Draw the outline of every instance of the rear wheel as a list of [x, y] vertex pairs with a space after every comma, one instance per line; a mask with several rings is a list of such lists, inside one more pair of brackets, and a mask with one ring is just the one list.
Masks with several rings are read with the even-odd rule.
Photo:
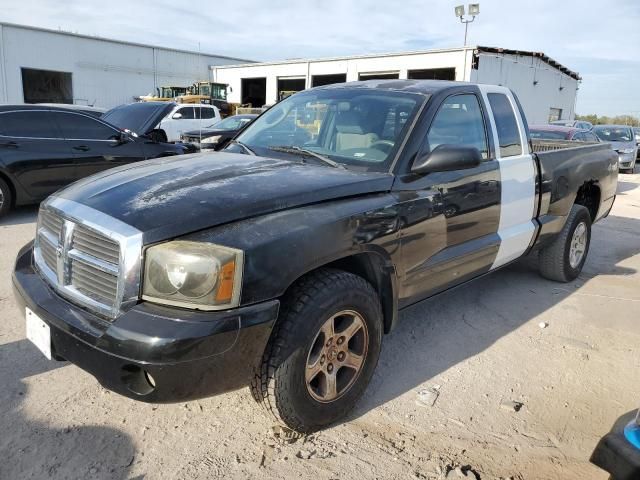
[[8, 185], [4, 180], [0, 178], [0, 217], [6, 215], [10, 210], [12, 205], [13, 199], [12, 191]]
[[563, 228], [552, 243], [539, 252], [539, 266], [541, 275], [546, 278], [561, 282], [569, 282], [578, 277], [585, 263], [590, 245], [591, 233], [591, 219], [588, 209], [581, 205], [574, 205]]
[[354, 406], [366, 388], [378, 361], [382, 336], [382, 313], [379, 299], [373, 287], [361, 277], [340, 270], [321, 269], [304, 277], [293, 287], [283, 301], [281, 313], [251, 387], [253, 396], [275, 420], [287, 427], [301, 433], [308, 433], [324, 427], [344, 417]]
[[158, 130], [154, 130], [150, 133], [150, 137], [152, 141], [159, 143], [167, 143], [168, 139], [165, 131], [160, 129], [156, 129]]

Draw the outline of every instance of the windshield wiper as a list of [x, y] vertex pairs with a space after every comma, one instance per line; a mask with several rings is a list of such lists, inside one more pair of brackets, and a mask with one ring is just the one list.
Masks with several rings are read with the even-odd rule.
[[326, 157], [311, 150], [301, 148], [297, 146], [272, 146], [268, 149], [275, 151], [294, 154], [300, 154], [304, 156], [313, 157], [332, 167], [345, 169], [344, 165], [336, 162]]
[[249, 154], [255, 156], [256, 154], [252, 149], [245, 144], [237, 140], [233, 140], [229, 143], [238, 145], [241, 147]]

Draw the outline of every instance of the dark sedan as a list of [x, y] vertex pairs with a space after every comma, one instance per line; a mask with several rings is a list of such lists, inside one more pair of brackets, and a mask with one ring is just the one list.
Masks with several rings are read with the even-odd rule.
[[37, 203], [55, 191], [79, 179], [110, 168], [145, 159], [185, 153], [184, 146], [157, 142], [144, 135], [137, 135], [134, 131], [122, 129], [86, 113], [65, 108], [36, 105], [2, 105], [0, 109], [0, 216], [5, 215], [13, 206]]
[[600, 142], [599, 138], [592, 132], [588, 130], [574, 127], [552, 124], [554, 125], [536, 125], [530, 126], [530, 135], [532, 139], [541, 140], [561, 140], [583, 142]]
[[255, 119], [259, 115], [253, 114], [244, 114], [228, 117], [221, 121], [202, 130], [195, 130], [186, 132], [182, 136], [182, 141], [186, 143], [194, 145], [198, 148], [203, 149], [211, 149], [220, 150], [226, 146], [229, 142], [238, 133]]

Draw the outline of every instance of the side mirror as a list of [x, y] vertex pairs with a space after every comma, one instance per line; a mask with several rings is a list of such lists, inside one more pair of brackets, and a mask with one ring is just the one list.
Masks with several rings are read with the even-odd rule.
[[418, 174], [424, 174], [432, 172], [437, 172], [458, 170], [474, 168], [482, 163], [482, 154], [477, 148], [469, 146], [442, 144], [429, 153], [421, 156], [414, 162], [411, 171]]
[[115, 145], [121, 145], [129, 142], [132, 140], [130, 135], [128, 132], [124, 131], [120, 131], [118, 134], [113, 136], [112, 138], [114, 141]]
[[180, 119], [184, 116], [181, 113], [177, 112], [172, 115], [172, 119]]

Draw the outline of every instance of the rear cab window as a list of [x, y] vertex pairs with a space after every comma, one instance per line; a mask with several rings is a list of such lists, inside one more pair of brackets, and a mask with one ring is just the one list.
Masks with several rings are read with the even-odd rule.
[[523, 153], [521, 138], [517, 120], [513, 108], [509, 99], [506, 95], [499, 93], [488, 93], [487, 97], [492, 111], [496, 126], [501, 157], [517, 156]]

